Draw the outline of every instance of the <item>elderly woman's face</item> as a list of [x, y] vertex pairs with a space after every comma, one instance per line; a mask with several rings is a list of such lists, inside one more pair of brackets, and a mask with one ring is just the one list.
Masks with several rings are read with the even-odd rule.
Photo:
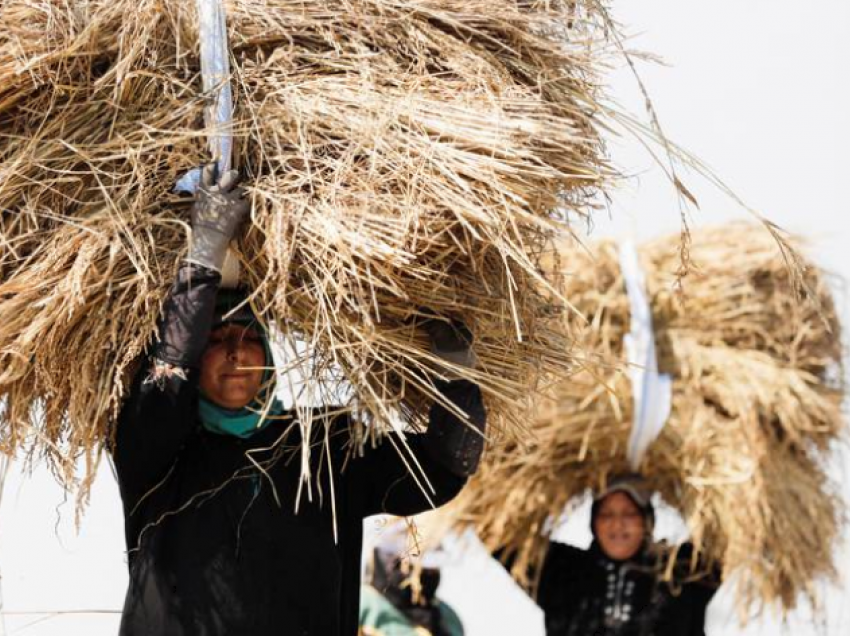
[[212, 332], [201, 362], [200, 387], [205, 396], [216, 405], [229, 409], [239, 409], [249, 404], [257, 395], [261, 387], [266, 363], [264, 343], [259, 333], [252, 328], [230, 323], [218, 328]]
[[610, 558], [616, 560], [624, 560], [632, 558], [640, 549], [644, 541], [647, 529], [645, 519], [640, 510], [628, 495], [622, 492], [614, 492], [605, 497], [601, 503], [594, 522], [594, 528], [597, 539], [603, 552]]

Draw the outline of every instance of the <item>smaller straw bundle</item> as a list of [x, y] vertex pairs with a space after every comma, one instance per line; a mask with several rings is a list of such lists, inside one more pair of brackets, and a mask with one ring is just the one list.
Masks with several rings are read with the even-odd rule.
[[[692, 267], [680, 294], [676, 290], [680, 237], [665, 238], [647, 245], [640, 251], [652, 310], [661, 372], [673, 375], [673, 411], [665, 427], [644, 458], [641, 469], [668, 504], [679, 510], [705, 563], [720, 563], [726, 577], [737, 572], [740, 608], [749, 609], [761, 603], [793, 608], [801, 593], [815, 601], [814, 581], [834, 573], [833, 548], [842, 514], [841, 505], [824, 470], [830, 447], [843, 436], [839, 325], [824, 277], [811, 265], [793, 273], [769, 233], [745, 224], [694, 233], [691, 253]], [[457, 528], [473, 527], [490, 550], [505, 548], [517, 557], [513, 573], [522, 584], [534, 587], [526, 574], [543, 558], [552, 524], [588, 489], [597, 487], [612, 474], [627, 470], [625, 452], [632, 421], [631, 386], [624, 368], [623, 336], [629, 330], [629, 306], [618, 262], [618, 245], [604, 241], [589, 252], [567, 248], [560, 256], [565, 294], [587, 320], [581, 342], [590, 355], [582, 371], [553, 385], [550, 399], [540, 406], [532, 427], [534, 437], [528, 449], [513, 444], [491, 449], [477, 477], [445, 515]], [[799, 298], [790, 277], [800, 273], [806, 292]], [[569, 327], [579, 329], [574, 316]]]

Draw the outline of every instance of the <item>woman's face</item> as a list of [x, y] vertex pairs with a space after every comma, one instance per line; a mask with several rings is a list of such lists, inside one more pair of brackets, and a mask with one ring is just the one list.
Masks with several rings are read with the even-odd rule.
[[239, 409], [249, 404], [257, 395], [261, 387], [266, 364], [264, 342], [261, 336], [255, 329], [236, 324], [228, 324], [220, 327], [212, 332], [208, 344], [201, 361], [200, 387], [204, 395], [216, 405], [229, 409]]
[[622, 492], [614, 492], [605, 497], [600, 504], [599, 510], [594, 521], [594, 529], [596, 537], [604, 554], [613, 560], [626, 560], [631, 558], [640, 550], [646, 535], [646, 523], [643, 514], [629, 496]]

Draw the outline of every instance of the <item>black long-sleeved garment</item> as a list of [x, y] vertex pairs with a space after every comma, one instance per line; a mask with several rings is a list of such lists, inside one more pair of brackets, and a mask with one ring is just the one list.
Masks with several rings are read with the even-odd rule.
[[[406, 436], [406, 442], [434, 489], [429, 502], [400, 457], [398, 437], [346, 462], [351, 441], [348, 418], [315, 411], [310, 445], [313, 482], [299, 488], [302, 463], [302, 431], [294, 415], [274, 422], [246, 440], [203, 430], [197, 415], [198, 385], [197, 365], [209, 334], [219, 274], [196, 266], [182, 269], [165, 312], [161, 341], [151, 358], [190, 370], [185, 378], [160, 374], [160, 384], [144, 382], [151, 369], [141, 370], [120, 416], [113, 453], [124, 507], [130, 576], [120, 636], [353, 636], [357, 631], [363, 518], [380, 513], [411, 515], [450, 501], [466, 483], [455, 466], [477, 460], [478, 434], [454, 434], [453, 427], [468, 426], [437, 404], [431, 409], [429, 433]], [[484, 414], [479, 388], [465, 381], [445, 384], [443, 393], [469, 415], [471, 422], [483, 432]]]
[[537, 601], [544, 613], [547, 636], [704, 636], [705, 611], [719, 584], [719, 573], [713, 573], [692, 579], [684, 575], [692, 550], [689, 544], [681, 546], [672, 584], [660, 580], [658, 564], [649, 556], [640, 556], [628, 561], [614, 561], [606, 557], [595, 543], [588, 551], [552, 541], [541, 571]]

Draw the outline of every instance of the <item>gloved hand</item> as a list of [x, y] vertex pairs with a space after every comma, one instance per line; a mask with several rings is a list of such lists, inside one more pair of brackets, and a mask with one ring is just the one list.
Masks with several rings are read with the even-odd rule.
[[434, 318], [429, 318], [423, 325], [429, 336], [431, 352], [442, 359], [454, 364], [472, 369], [476, 363], [476, 358], [471, 348], [473, 337], [469, 329], [457, 320], [447, 321]]
[[237, 187], [239, 176], [236, 170], [227, 171], [219, 180], [217, 167], [214, 162], [203, 167], [197, 199], [193, 207], [191, 217], [192, 234], [187, 261], [221, 272], [229, 244], [239, 226], [250, 210], [250, 202], [244, 198], [244, 191]]

